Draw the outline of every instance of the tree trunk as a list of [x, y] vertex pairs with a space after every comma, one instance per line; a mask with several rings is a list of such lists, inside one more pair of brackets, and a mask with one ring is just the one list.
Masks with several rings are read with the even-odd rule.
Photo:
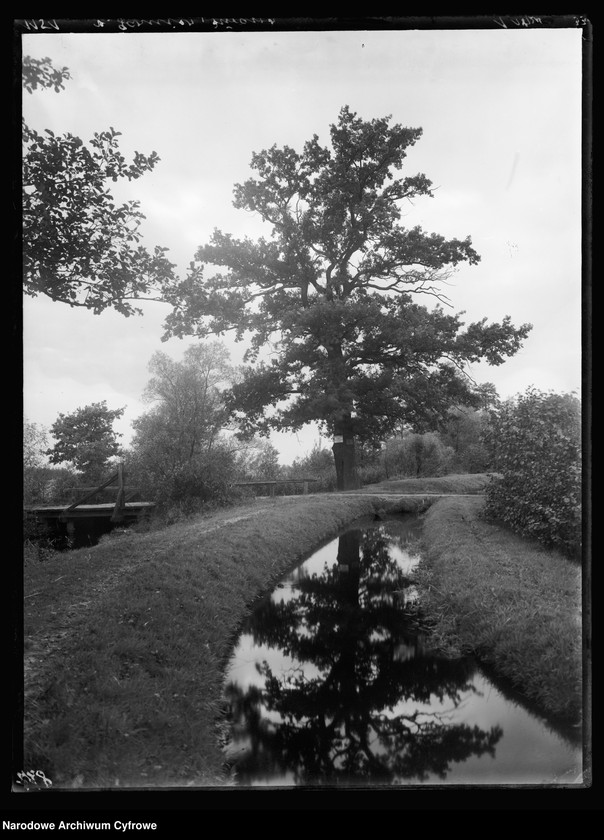
[[360, 559], [360, 548], [361, 532], [358, 530], [350, 530], [339, 536], [338, 544], [338, 551], [337, 556], [338, 572], [347, 574], [347, 581], [352, 581], [352, 585], [346, 587], [346, 598], [341, 600], [349, 604], [353, 605], [355, 609], [359, 606]]
[[334, 422], [334, 442], [332, 448], [335, 463], [337, 484], [337, 490], [351, 490], [360, 488], [360, 481], [356, 468], [355, 445], [354, 436], [352, 432], [352, 416], [348, 413]]
[[[337, 486], [337, 490], [352, 490], [360, 487], [360, 482], [356, 469], [355, 446], [351, 411], [353, 406], [344, 403], [335, 416], [333, 426], [334, 441], [332, 448], [335, 463]], [[346, 383], [347, 379], [346, 363], [343, 355], [341, 343], [336, 341], [326, 346], [330, 363], [331, 376], [334, 393], [339, 396], [340, 391]]]

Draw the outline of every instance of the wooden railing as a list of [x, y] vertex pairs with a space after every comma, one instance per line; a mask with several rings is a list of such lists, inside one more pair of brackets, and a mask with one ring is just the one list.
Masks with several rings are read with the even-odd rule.
[[119, 463], [117, 472], [104, 482], [95, 488], [79, 488], [79, 491], [88, 491], [81, 497], [64, 509], [63, 514], [68, 513], [92, 498], [104, 489], [113, 486], [117, 486], [117, 496], [111, 519], [112, 522], [120, 522], [124, 517], [124, 509], [126, 501], [123, 463]]
[[[63, 509], [63, 514], [66, 514], [88, 501], [102, 491], [112, 487], [117, 487], [117, 497], [111, 518], [112, 522], [122, 521], [126, 502], [137, 492], [137, 488], [129, 488], [129, 492], [126, 496], [123, 463], [120, 463], [116, 472], [104, 482], [96, 487], [67, 488], [73, 492], [84, 492], [84, 495]], [[240, 487], [269, 487], [270, 496], [274, 496], [276, 485], [302, 485], [302, 491], [304, 495], [308, 494], [310, 484], [320, 480], [312, 477], [302, 477], [289, 479], [261, 479], [238, 482], [234, 482], [231, 486]]]
[[320, 479], [314, 478], [297, 478], [293, 479], [274, 479], [268, 480], [262, 479], [239, 482], [234, 482], [231, 486], [244, 487], [268, 486], [270, 489], [270, 495], [274, 497], [275, 491], [275, 487], [278, 485], [297, 485], [302, 484], [304, 495], [308, 494], [308, 487], [309, 483], [317, 482]]

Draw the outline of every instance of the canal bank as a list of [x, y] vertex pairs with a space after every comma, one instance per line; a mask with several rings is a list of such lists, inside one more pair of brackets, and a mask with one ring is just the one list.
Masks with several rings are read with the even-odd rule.
[[[229, 784], [223, 772], [223, 755], [219, 744], [223, 674], [239, 626], [248, 613], [253, 600], [322, 543], [360, 516], [379, 515], [405, 507], [418, 512], [431, 507], [420, 495], [401, 505], [401, 497], [332, 495], [259, 501], [242, 509], [231, 509], [149, 533], [130, 532], [105, 539], [97, 546], [25, 568], [26, 723], [24, 764], [43, 770], [58, 789], [213, 786]], [[577, 633], [559, 623], [552, 639], [552, 654], [565, 633]], [[491, 582], [483, 576], [483, 587]]]
[[470, 652], [507, 679], [509, 683], [553, 718], [578, 729], [584, 718], [586, 663], [584, 659], [588, 618], [582, 605], [583, 583], [581, 566], [555, 551], [545, 549], [535, 541], [519, 537], [508, 529], [485, 521], [481, 517], [484, 499], [448, 497], [429, 509], [424, 519], [422, 539], [422, 562], [418, 571], [423, 609], [431, 622], [434, 636], [454, 652]]

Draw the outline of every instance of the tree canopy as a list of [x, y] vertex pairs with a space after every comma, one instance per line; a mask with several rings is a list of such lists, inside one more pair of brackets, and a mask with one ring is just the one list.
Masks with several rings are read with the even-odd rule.
[[[30, 296], [44, 295], [73, 307], [86, 307], [97, 314], [110, 307], [127, 316], [141, 311], [129, 301], [149, 297], [160, 299], [162, 285], [172, 279], [174, 266], [165, 256], [166, 248], [156, 246], [150, 251], [141, 244], [141, 222], [145, 219], [136, 200], [117, 204], [107, 185], [122, 179], [132, 181], [153, 170], [160, 159], [155, 151], [148, 156], [137, 151], [129, 163], [120, 151], [118, 138], [121, 133], [112, 127], [96, 133], [87, 144], [73, 134], [55, 135], [49, 128], [40, 134], [23, 121], [23, 250], [24, 292]], [[48, 58], [37, 60], [25, 56], [22, 73], [23, 87], [30, 95], [39, 88], [62, 91], [65, 80], [70, 78], [67, 68], [55, 69]]]
[[186, 465], [208, 456], [226, 424], [228, 415], [221, 394], [233, 375], [227, 350], [217, 342], [206, 345], [198, 345], [187, 348], [181, 361], [175, 361], [164, 353], [156, 352], [149, 363], [149, 370], [152, 375], [145, 389], [144, 398], [151, 406], [149, 411], [134, 421], [135, 436], [132, 447], [138, 458], [151, 467], [154, 474], [165, 477], [175, 474]]
[[71, 463], [90, 480], [101, 479], [110, 459], [120, 454], [120, 447], [117, 438], [122, 436], [113, 430], [113, 422], [122, 416], [125, 408], [109, 409], [105, 400], [76, 409], [72, 414], [60, 414], [50, 430], [57, 443], [46, 452], [52, 464]]
[[[200, 247], [186, 277], [167, 291], [166, 298], [174, 307], [166, 320], [167, 336], [220, 334], [231, 329], [238, 339], [251, 336], [245, 375], [230, 391], [230, 404], [246, 433], [298, 428], [314, 420], [335, 437], [334, 450], [339, 483], [355, 480], [351, 455], [353, 438], [377, 440], [404, 421], [420, 430], [434, 428], [451, 404], [479, 402], [468, 379], [459, 374], [467, 363], [484, 360], [496, 366], [518, 351], [531, 326], [514, 327], [507, 316], [499, 323], [487, 324], [487, 318], [465, 326], [460, 315], [446, 314], [441, 304], [447, 303], [441, 284], [460, 263], [477, 264], [480, 259], [468, 238], [452, 239], [400, 224], [403, 203], [432, 194], [431, 183], [423, 173], [397, 178], [409, 150], [421, 136], [421, 129], [390, 125], [390, 117], [365, 121], [344, 106], [331, 130], [331, 148], [321, 146], [317, 134], [305, 144], [302, 152], [275, 146], [253, 155], [251, 165], [258, 176], [234, 187], [234, 207], [259, 214], [270, 229], [270, 238], [239, 239], [216, 229], [209, 243]], [[438, 299], [431, 310], [414, 299], [419, 293]], [[272, 350], [270, 362], [257, 360], [262, 347]], [[214, 273], [206, 277], [208, 265]]]

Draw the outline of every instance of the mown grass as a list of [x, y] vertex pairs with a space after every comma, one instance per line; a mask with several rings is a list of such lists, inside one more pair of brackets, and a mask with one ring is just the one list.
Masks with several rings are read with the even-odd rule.
[[440, 499], [425, 515], [422, 544], [422, 561], [419, 568], [422, 610], [430, 619], [435, 637], [441, 639], [445, 645], [458, 651], [473, 653], [552, 717], [578, 724], [583, 712], [583, 662], [581, 618], [582, 600], [581, 567], [557, 552], [545, 550], [536, 542], [521, 538], [505, 528], [484, 521], [479, 517], [484, 499], [465, 498]]
[[[226, 785], [217, 719], [221, 716], [223, 670], [238, 627], [256, 597], [326, 539], [331, 538], [354, 519], [388, 507], [387, 500], [350, 496], [279, 499], [264, 503], [261, 513], [234, 522], [224, 515], [213, 524], [202, 518], [145, 534], [130, 532], [101, 541], [100, 545], [60, 555], [51, 561], [26, 565], [24, 624], [26, 664], [24, 767], [43, 771], [56, 788], [97, 789]], [[420, 509], [422, 500], [411, 500], [408, 509]]]

